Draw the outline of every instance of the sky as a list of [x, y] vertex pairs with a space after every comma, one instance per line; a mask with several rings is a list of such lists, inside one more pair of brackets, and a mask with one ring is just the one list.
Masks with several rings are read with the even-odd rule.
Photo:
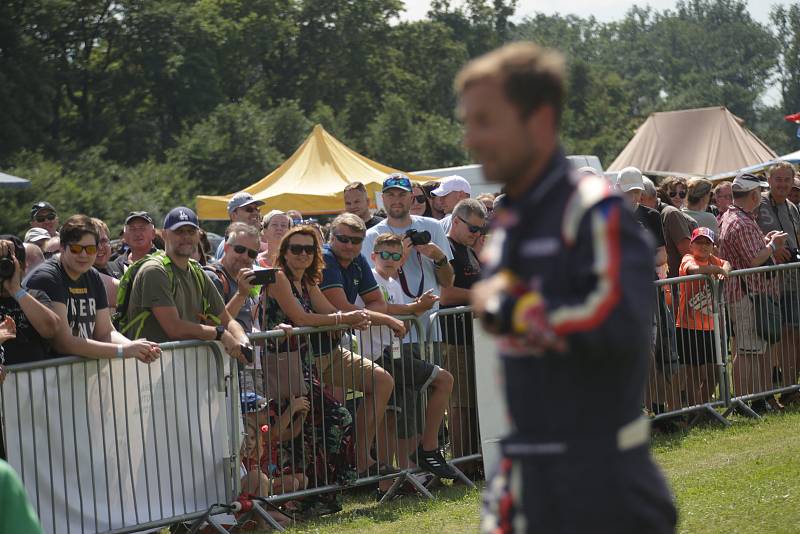
[[[632, 5], [644, 6], [649, 5], [658, 11], [674, 7], [677, 2], [673, 0], [644, 0], [640, 1], [624, 0], [519, 0], [514, 19], [518, 21], [528, 15], [540, 12], [550, 15], [557, 13], [564, 15], [569, 14], [575, 14], [585, 17], [593, 14], [599, 21], [607, 21], [621, 19]], [[774, 0], [749, 0], [749, 10], [753, 18], [763, 23], [768, 22], [768, 16], [771, 6], [775, 4], [786, 4], [790, 2]], [[417, 20], [425, 17], [430, 5], [430, 0], [405, 0], [406, 12], [401, 18], [408, 20]], [[461, 3], [457, 0], [453, 0], [452, 4], [457, 6]]]

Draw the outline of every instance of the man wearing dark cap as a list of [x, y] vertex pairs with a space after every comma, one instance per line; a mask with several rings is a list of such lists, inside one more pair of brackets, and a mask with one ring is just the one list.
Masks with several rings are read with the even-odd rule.
[[214, 285], [196, 261], [191, 259], [192, 253], [196, 251], [200, 239], [198, 219], [195, 213], [187, 207], [176, 207], [169, 212], [164, 221], [165, 255], [153, 255], [142, 264], [131, 285], [126, 324], [132, 326], [129, 335], [159, 342], [193, 339], [221, 341], [229, 355], [247, 363], [241, 352], [241, 344], [249, 344], [242, 326], [226, 310], [224, 301]]
[[129, 250], [125, 253], [121, 254], [109, 263], [113, 264], [112, 270], [120, 275], [117, 278], [121, 277], [130, 265], [150, 253], [155, 252], [153, 241], [155, 237], [155, 229], [153, 220], [149, 213], [145, 211], [134, 211], [129, 213], [124, 222], [123, 239]]
[[[235, 194], [228, 202], [227, 209], [231, 223], [238, 222], [244, 223], [259, 229], [261, 228], [261, 220], [260, 207], [266, 204], [262, 201], [257, 199], [250, 193], [243, 191]], [[225, 240], [218, 245], [215, 255], [216, 260], [220, 260], [223, 257]]]
[[800, 178], [796, 177], [793, 178], [793, 182], [791, 190], [787, 199], [797, 206], [800, 206]]
[[31, 209], [31, 219], [30, 223], [32, 228], [42, 228], [48, 231], [51, 237], [58, 235], [59, 222], [57, 213], [54, 207], [49, 202], [43, 201], [39, 201], [34, 204]]

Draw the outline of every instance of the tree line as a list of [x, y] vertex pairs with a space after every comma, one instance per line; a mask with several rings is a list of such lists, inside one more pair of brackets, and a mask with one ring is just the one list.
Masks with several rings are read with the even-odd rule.
[[[654, 111], [725, 105], [779, 153], [799, 148], [794, 126], [781, 120], [784, 114], [800, 111], [800, 4], [773, 8], [769, 25], [754, 21], [742, 0], [685, 0], [669, 11], [633, 6], [621, 20], [602, 23], [591, 17], [537, 15], [512, 23], [517, 0], [435, 0], [423, 21], [401, 21], [401, 0], [11, 0], [0, 4], [0, 170], [33, 180], [31, 190], [4, 193], [0, 199], [0, 229], [19, 233], [27, 224], [29, 204], [45, 197], [64, 213], [84, 212], [99, 216], [116, 229], [129, 209], [147, 209], [159, 215], [178, 202], [191, 204], [196, 194], [220, 194], [235, 191], [266, 175], [294, 151], [316, 122], [360, 153], [392, 166], [409, 170], [465, 164], [471, 161], [461, 144], [461, 128], [456, 117], [452, 80], [463, 63], [507, 41], [525, 39], [561, 49], [568, 59], [569, 93], [563, 124], [564, 143], [569, 153], [597, 154], [608, 165], [647, 116]], [[779, 97], [767, 106], [762, 97], [769, 89]]]

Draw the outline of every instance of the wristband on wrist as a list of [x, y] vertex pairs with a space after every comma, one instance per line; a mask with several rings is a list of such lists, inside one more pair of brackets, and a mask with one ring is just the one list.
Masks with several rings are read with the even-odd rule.
[[28, 294], [28, 293], [25, 288], [20, 288], [16, 293], [15, 291], [14, 298], [17, 302], [18, 301], [26, 295]]
[[771, 249], [773, 254], [774, 253], [775, 253], [777, 249], [777, 248], [774, 242], [771, 241], [768, 245]]
[[123, 345], [119, 344], [116, 348], [116, 354], [117, 358], [124, 358], [124, 349]]

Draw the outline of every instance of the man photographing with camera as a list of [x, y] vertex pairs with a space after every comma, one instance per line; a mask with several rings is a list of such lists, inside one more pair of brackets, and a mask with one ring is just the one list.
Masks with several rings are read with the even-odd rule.
[[43, 360], [49, 358], [49, 344], [47, 340], [54, 336], [60, 323], [56, 313], [49, 309], [50, 298], [43, 291], [32, 289], [27, 291], [21, 288], [21, 279], [24, 273], [26, 264], [26, 255], [24, 245], [16, 236], [2, 235], [0, 239], [0, 321], [13, 320], [15, 337], [5, 341], [0, 349], [4, 354], [5, 364], [17, 364]]
[[[452, 256], [451, 248], [442, 228], [436, 220], [410, 214], [412, 199], [412, 185], [410, 179], [404, 174], [396, 173], [389, 176], [384, 180], [382, 190], [384, 207], [388, 217], [368, 230], [362, 250], [373, 250], [375, 238], [384, 233], [391, 233], [403, 236], [405, 262], [397, 274], [407, 302], [412, 302], [431, 289], [436, 295], [440, 295], [442, 287], [452, 287], [454, 279], [454, 271], [450, 263]], [[420, 317], [425, 325], [429, 315], [438, 309], [438, 304]], [[413, 343], [416, 339], [416, 332], [412, 329], [404, 341]], [[436, 331], [433, 341], [440, 341], [440, 332]]]

